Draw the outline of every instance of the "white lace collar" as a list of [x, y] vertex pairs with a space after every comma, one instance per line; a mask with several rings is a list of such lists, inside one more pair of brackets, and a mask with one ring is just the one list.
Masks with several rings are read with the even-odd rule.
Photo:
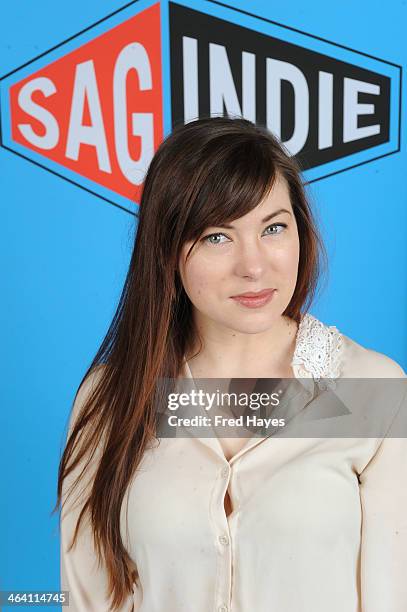
[[344, 344], [342, 335], [335, 326], [327, 326], [310, 314], [303, 315], [298, 328], [296, 340], [296, 345], [293, 358], [291, 365], [296, 377], [317, 378], [338, 378], [341, 374], [341, 368]]

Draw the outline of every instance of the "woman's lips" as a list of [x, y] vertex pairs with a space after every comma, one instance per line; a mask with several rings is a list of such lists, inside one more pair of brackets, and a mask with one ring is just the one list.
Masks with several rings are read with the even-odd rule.
[[271, 289], [256, 293], [251, 293], [234, 296], [230, 297], [240, 304], [249, 308], [257, 308], [261, 307], [270, 302], [273, 297], [276, 290], [275, 289]]

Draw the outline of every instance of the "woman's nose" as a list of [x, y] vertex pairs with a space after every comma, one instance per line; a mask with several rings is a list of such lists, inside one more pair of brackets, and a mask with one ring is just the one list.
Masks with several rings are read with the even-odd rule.
[[237, 251], [235, 265], [235, 272], [238, 276], [256, 279], [261, 277], [267, 265], [266, 252], [262, 246], [261, 242], [252, 242], [252, 243], [240, 246]]

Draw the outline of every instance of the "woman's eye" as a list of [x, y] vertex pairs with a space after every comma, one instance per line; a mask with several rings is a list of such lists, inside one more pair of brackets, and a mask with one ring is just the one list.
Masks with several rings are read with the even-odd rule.
[[269, 230], [270, 229], [275, 230], [269, 233], [271, 234], [268, 235], [278, 234], [282, 232], [287, 226], [287, 224], [281, 223], [277, 224], [274, 224], [267, 227], [265, 231]]
[[211, 234], [203, 238], [203, 241], [213, 245], [217, 245], [222, 243], [221, 242], [217, 240], [212, 241], [212, 240], [210, 239], [215, 238], [215, 239], [221, 236], [225, 237], [224, 234], [220, 233], [214, 233], [216, 234]]

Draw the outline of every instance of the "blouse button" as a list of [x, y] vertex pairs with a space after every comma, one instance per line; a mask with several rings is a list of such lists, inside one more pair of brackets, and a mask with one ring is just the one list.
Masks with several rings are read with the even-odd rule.
[[222, 605], [218, 607], [218, 612], [228, 612], [228, 609], [226, 605]]
[[226, 545], [225, 546], [229, 544], [229, 538], [225, 535], [220, 535], [219, 537], [219, 541], [222, 545]]
[[229, 474], [229, 469], [227, 467], [223, 467], [225, 468], [222, 468], [221, 472], [221, 476], [223, 477], [227, 477]]

